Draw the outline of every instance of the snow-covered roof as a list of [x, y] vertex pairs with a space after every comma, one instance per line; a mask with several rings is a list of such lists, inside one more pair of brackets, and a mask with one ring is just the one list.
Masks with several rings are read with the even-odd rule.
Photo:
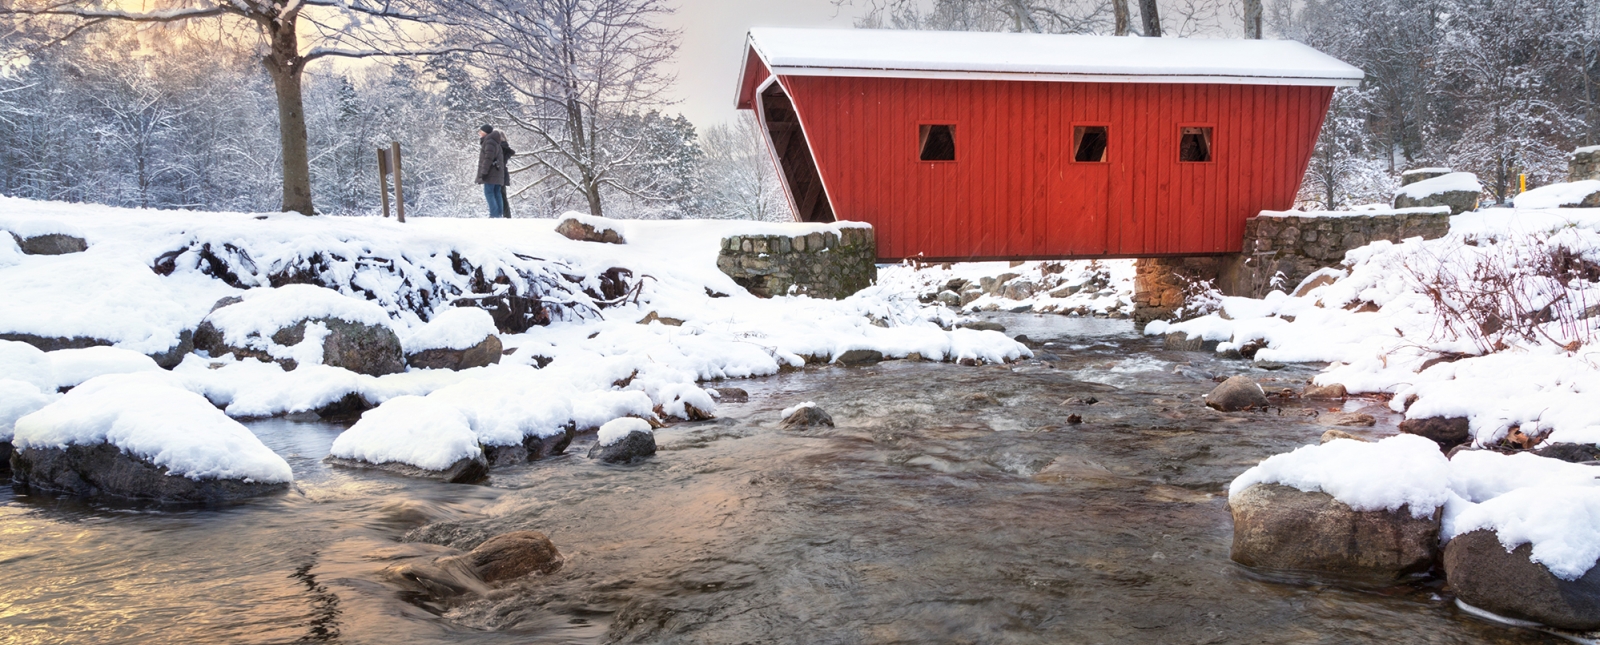
[[1339, 86], [1356, 85], [1364, 76], [1361, 70], [1303, 44], [1286, 40], [1243, 40], [895, 30], [756, 28], [749, 31], [749, 43], [775, 75], [873, 76], [912, 78], [962, 78], [1160, 83], [1201, 83]]

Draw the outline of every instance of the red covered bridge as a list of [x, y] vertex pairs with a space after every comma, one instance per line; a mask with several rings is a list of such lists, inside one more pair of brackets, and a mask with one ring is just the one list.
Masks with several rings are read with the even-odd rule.
[[1226, 40], [869, 30], [752, 29], [748, 38], [737, 107], [756, 111], [797, 219], [804, 221], [856, 220], [875, 225], [880, 259], [919, 257], [944, 260], [1150, 257], [1240, 252], [1244, 221], [1261, 211], [1291, 208], [1335, 86], [1358, 84], [1363, 72], [1294, 41]]

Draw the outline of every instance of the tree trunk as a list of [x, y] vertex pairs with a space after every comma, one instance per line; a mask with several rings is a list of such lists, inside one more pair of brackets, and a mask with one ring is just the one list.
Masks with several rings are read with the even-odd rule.
[[1144, 31], [1144, 36], [1151, 37], [1160, 37], [1162, 34], [1159, 14], [1156, 0], [1140, 0], [1140, 8]]
[[1127, 36], [1129, 28], [1129, 11], [1128, 0], [1112, 0], [1115, 22], [1114, 35], [1119, 36]]
[[303, 101], [302, 76], [304, 61], [299, 54], [296, 30], [297, 15], [289, 15], [268, 27], [272, 48], [264, 61], [275, 88], [279, 118], [283, 192], [281, 209], [285, 212], [295, 211], [307, 216], [315, 214], [311, 193], [306, 121]]
[[589, 204], [590, 214], [597, 217], [603, 217], [602, 206], [598, 182], [588, 182], [585, 187], [585, 195]]
[[1262, 32], [1263, 8], [1261, 0], [1244, 0], [1244, 10], [1245, 38], [1250, 39], [1261, 39], [1263, 36]]

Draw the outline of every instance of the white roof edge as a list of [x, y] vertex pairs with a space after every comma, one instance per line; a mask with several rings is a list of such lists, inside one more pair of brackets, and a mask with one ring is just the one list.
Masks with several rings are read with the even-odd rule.
[[881, 77], [887, 78], [997, 80], [1121, 83], [1194, 83], [1242, 85], [1308, 86], [1350, 87], [1359, 85], [1362, 79], [1314, 77], [1232, 75], [1212, 74], [1156, 74], [1144, 75], [1042, 72], [1003, 72], [851, 68], [819, 67], [768, 67], [775, 75], [792, 76]]
[[894, 30], [781, 28], [759, 27], [748, 30], [746, 42], [774, 75], [1147, 83], [1205, 83], [1259, 85], [1357, 86], [1365, 76], [1363, 71], [1295, 40], [1203, 39]]

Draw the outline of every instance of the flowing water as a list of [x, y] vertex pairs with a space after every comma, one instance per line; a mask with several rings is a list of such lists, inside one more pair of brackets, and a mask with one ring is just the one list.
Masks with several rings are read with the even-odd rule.
[[[750, 402], [722, 405], [718, 419], [659, 430], [659, 456], [633, 466], [607, 466], [586, 460], [583, 439], [562, 457], [495, 471], [489, 486], [453, 485], [329, 467], [320, 462], [341, 426], [276, 419], [250, 426], [296, 469], [293, 492], [225, 508], [183, 510], [116, 507], [0, 492], [0, 640], [10, 643], [806, 643], [1556, 643], [1554, 636], [1479, 621], [1458, 610], [1438, 581], [1375, 588], [1257, 574], [1230, 563], [1226, 485], [1235, 476], [1264, 457], [1313, 441], [1326, 429], [1312, 417], [1327, 409], [1293, 402], [1267, 412], [1218, 414], [1199, 403], [1214, 375], [1251, 374], [1269, 389], [1300, 386], [1315, 372], [1303, 365], [1272, 373], [1198, 353], [1167, 352], [1122, 321], [1016, 316], [1003, 318], [1013, 334], [1025, 333], [1061, 360], [978, 367], [893, 361], [866, 368], [821, 368], [726, 384], [750, 390]], [[378, 573], [389, 564], [468, 549], [495, 533], [518, 529], [547, 532], [567, 558], [561, 571], [446, 604], [412, 602]], [[777, 428], [779, 409], [812, 400], [831, 413], [838, 427], [790, 432]], [[1397, 420], [1372, 399], [1344, 404], [1380, 416], [1372, 435], [1392, 434]]]

